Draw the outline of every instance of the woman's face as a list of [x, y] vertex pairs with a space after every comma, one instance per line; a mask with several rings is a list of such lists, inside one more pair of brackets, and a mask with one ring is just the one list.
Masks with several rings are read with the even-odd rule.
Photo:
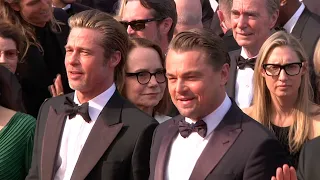
[[12, 39], [9, 39], [0, 37], [0, 64], [5, 66], [6, 67], [13, 73], [15, 73], [18, 61], [18, 52], [16, 44]]
[[50, 21], [53, 15], [52, 0], [20, 0], [20, 3], [16, 4], [12, 3], [11, 7], [16, 11], [19, 11], [24, 20], [31, 24], [35, 26], [42, 27], [44, 27], [46, 23]]
[[270, 55], [264, 63], [265, 65], [264, 70], [262, 70], [262, 75], [265, 79], [267, 87], [272, 95], [270, 96], [281, 97], [295, 97], [298, 93], [299, 88], [301, 84], [301, 79], [302, 75], [306, 72], [306, 64], [301, 62], [297, 54], [294, 50], [287, 46], [283, 46], [281, 47], [277, 47], [273, 49], [270, 53]]
[[[127, 74], [125, 80], [125, 93], [128, 99], [138, 107], [142, 108], [146, 108], [155, 107], [163, 97], [164, 91], [166, 87], [166, 81], [165, 72], [161, 62], [160, 56], [158, 54], [154, 49], [150, 48], [136, 47], [129, 53], [126, 66], [126, 72]], [[149, 82], [149, 73], [157, 73], [151, 77]], [[127, 73], [141, 73], [136, 75]]]

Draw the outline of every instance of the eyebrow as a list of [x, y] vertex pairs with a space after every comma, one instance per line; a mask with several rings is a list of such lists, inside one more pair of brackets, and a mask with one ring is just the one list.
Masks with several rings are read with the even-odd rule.
[[[148, 69], [144, 69], [140, 68], [142, 69], [138, 69], [134, 71], [135, 73], [138, 72], [149, 72], [149, 70]], [[163, 68], [159, 68], [155, 69], [155, 72], [160, 71], [165, 69]]]
[[[251, 10], [247, 10], [243, 12], [243, 14], [249, 16], [250, 15], [257, 16], [260, 14], [256, 11]], [[236, 14], [237, 15], [241, 13], [237, 10], [233, 9], [231, 11], [232, 14]]]
[[[202, 76], [202, 73], [198, 71], [188, 71], [186, 72], [181, 75], [183, 77], [188, 76], [192, 75], [190, 76], [194, 75], [198, 76]], [[177, 76], [170, 73], [166, 73], [166, 76], [172, 76], [174, 77]]]
[[67, 46], [66, 44], [65, 49], [69, 48], [70, 49], [79, 49], [80, 51], [84, 50], [87, 51], [92, 52], [92, 49], [87, 48], [83, 47], [77, 47], [73, 48], [72, 46], [68, 45]]

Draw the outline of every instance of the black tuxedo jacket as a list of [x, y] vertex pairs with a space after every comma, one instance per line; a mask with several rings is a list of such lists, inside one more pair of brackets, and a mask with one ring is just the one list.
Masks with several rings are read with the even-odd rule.
[[320, 102], [318, 102], [319, 98], [320, 98], [318, 92], [319, 92], [318, 88], [316, 84], [316, 76], [314, 72], [313, 57], [316, 45], [320, 37], [320, 16], [317, 15], [309, 11], [307, 7], [306, 7], [301, 15], [293, 29], [291, 34], [297, 38], [300, 42], [304, 48], [309, 58], [310, 79], [312, 87], [313, 87], [314, 91], [314, 96], [315, 102], [319, 104]]
[[[257, 122], [242, 112], [234, 102], [231, 107], [219, 125], [214, 131], [208, 143], [197, 161], [189, 180], [243, 180], [268, 180], [276, 173], [276, 168], [281, 166], [287, 162], [287, 156], [282, 147], [273, 134]], [[163, 180], [165, 177], [165, 172], [168, 162], [168, 157], [173, 139], [178, 136], [178, 121], [185, 117], [178, 116], [159, 125], [154, 134], [151, 150], [150, 165], [150, 180]]]
[[235, 89], [237, 74], [237, 59], [240, 57], [241, 49], [239, 49], [229, 52], [230, 62], [229, 77], [228, 81], [226, 85], [226, 90], [228, 95], [233, 99], [235, 98]]
[[319, 180], [320, 178], [320, 173], [319, 168], [320, 162], [320, 158], [319, 154], [320, 150], [320, 137], [318, 137], [314, 139], [305, 144], [300, 153], [300, 157], [299, 162], [297, 174], [298, 174], [298, 179], [301, 180]]
[[115, 15], [116, 11], [118, 7], [118, 0], [76, 0], [76, 2], [90, 7], [96, 9], [100, 10], [104, 12], [106, 12], [112, 15]]
[[[149, 175], [149, 159], [152, 136], [154, 130], [158, 124], [156, 120], [139, 110], [133, 105], [121, 97], [117, 90], [103, 109], [93, 127], [88, 137], [82, 150], [72, 175], [71, 180], [78, 180], [82, 179], [91, 180], [133, 180], [147, 179]], [[63, 112], [63, 104], [66, 96], [73, 98], [74, 93], [52, 98], [42, 104], [38, 117], [34, 144], [32, 164], [27, 180], [52, 180], [58, 168], [55, 163], [60, 149], [60, 143], [67, 115]]]

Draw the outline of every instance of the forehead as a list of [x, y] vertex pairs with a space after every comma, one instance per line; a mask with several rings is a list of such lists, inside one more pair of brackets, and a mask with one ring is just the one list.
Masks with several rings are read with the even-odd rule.
[[163, 68], [160, 57], [157, 52], [157, 51], [151, 48], [135, 47], [137, 48], [132, 49], [128, 55], [127, 64], [126, 66], [128, 70], [145, 69], [151, 70], [161, 68]]
[[8, 38], [4, 38], [0, 37], [0, 49], [2, 50], [10, 48], [12, 48], [16, 49], [16, 44], [13, 40]]
[[122, 20], [127, 21], [139, 20], [141, 19], [152, 18], [152, 10], [146, 8], [141, 5], [140, 1], [128, 1], [124, 8]]
[[244, 11], [256, 11], [258, 12], [262, 10], [266, 10], [266, 0], [233, 0], [232, 10], [237, 10], [241, 12]]
[[204, 69], [206, 67], [208, 67], [208, 63], [206, 62], [206, 58], [205, 54], [201, 51], [197, 50], [183, 51], [177, 51], [170, 49], [168, 52], [166, 60], [166, 68], [168, 72], [173, 73], [180, 71], [180, 72], [189, 71], [200, 71]]
[[99, 31], [91, 29], [85, 28], [72, 28], [69, 35], [67, 45], [70, 46], [89, 46], [100, 45], [100, 42], [102, 38], [103, 40], [103, 36]]
[[293, 49], [288, 46], [280, 46], [282, 47], [277, 47], [270, 51], [269, 55], [267, 58], [265, 63], [272, 64], [283, 64], [297, 62], [301, 62], [297, 54]]

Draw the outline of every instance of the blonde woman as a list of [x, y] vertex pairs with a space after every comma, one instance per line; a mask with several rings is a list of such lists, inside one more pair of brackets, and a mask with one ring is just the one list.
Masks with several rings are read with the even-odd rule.
[[318, 95], [319, 95], [317, 100], [316, 100], [319, 105], [320, 101], [320, 39], [319, 39], [315, 49], [314, 57], [313, 61], [314, 59], [314, 65], [316, 77], [316, 82], [318, 89]]
[[311, 102], [312, 96], [309, 80], [307, 59], [303, 49], [297, 39], [290, 35], [281, 31], [274, 34], [267, 39], [260, 50], [257, 61], [255, 65], [254, 80], [254, 92], [253, 105], [243, 111], [248, 115], [273, 131], [290, 155], [290, 159], [293, 166], [297, 167], [300, 152], [301, 148], [305, 142], [320, 135], [320, 128], [319, 124], [320, 118], [320, 107]]
[[[52, 9], [52, 0], [0, 0], [0, 20], [10, 23], [18, 27], [25, 38], [23, 43], [26, 44], [26, 52], [21, 64], [20, 62], [17, 67], [16, 74], [21, 84], [23, 93], [23, 99], [27, 112], [35, 117], [36, 117], [40, 106], [45, 99], [51, 97], [47, 87], [54, 83], [54, 79], [58, 79], [60, 82], [56, 84], [61, 84], [61, 77], [56, 75], [61, 74], [65, 91], [69, 88], [67, 81], [64, 64], [64, 60], [65, 52], [64, 47], [69, 31], [66, 25], [67, 23], [68, 15], [61, 9]], [[54, 16], [54, 13], [59, 20], [63, 21], [65, 25], [60, 22], [60, 26]]]

